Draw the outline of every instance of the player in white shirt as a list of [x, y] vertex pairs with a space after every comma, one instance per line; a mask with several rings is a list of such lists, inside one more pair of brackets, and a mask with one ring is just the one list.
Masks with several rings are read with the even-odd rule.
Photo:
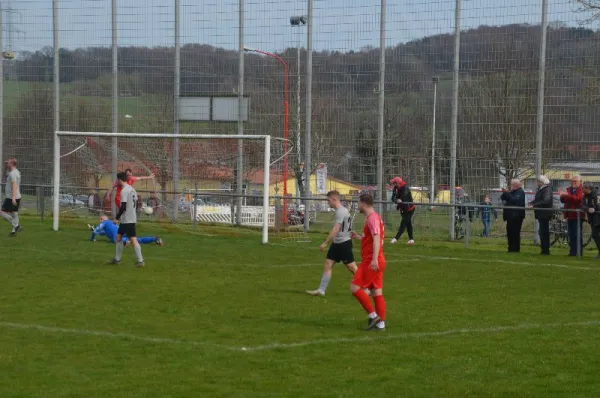
[[127, 183], [128, 175], [124, 172], [120, 172], [117, 177], [122, 189], [120, 193], [120, 207], [114, 223], [119, 222], [119, 226], [116, 239], [116, 254], [109, 264], [118, 264], [120, 263], [124, 247], [123, 240], [125, 234], [131, 241], [136, 257], [136, 267], [144, 267], [144, 260], [142, 254], [141, 247], [137, 239], [136, 227], [137, 219], [136, 208], [138, 200], [137, 193], [133, 187]]
[[11, 236], [16, 236], [22, 229], [19, 220], [19, 210], [21, 198], [20, 186], [21, 180], [21, 175], [17, 167], [17, 160], [14, 158], [10, 158], [5, 163], [7, 175], [6, 179], [5, 198], [1, 206], [0, 216], [6, 220], [11, 224], [12, 228]]
[[327, 200], [330, 207], [335, 210], [335, 219], [333, 227], [326, 239], [320, 246], [322, 253], [329, 246], [324, 266], [324, 270], [319, 288], [315, 290], [307, 291], [307, 294], [314, 296], [324, 296], [332, 275], [332, 268], [335, 263], [342, 262], [353, 275], [357, 269], [354, 257], [351, 237], [352, 225], [352, 219], [348, 210], [342, 205], [340, 193], [334, 190], [327, 193]]

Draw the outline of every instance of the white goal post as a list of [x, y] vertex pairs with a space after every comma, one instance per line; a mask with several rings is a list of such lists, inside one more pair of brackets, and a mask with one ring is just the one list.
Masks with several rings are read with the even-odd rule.
[[219, 140], [264, 141], [263, 177], [262, 216], [262, 244], [268, 244], [269, 222], [269, 214], [270, 210], [269, 201], [271, 157], [271, 136], [267, 135], [237, 135], [215, 134], [180, 134], [176, 135], [163, 133], [159, 134], [145, 133], [141, 134], [133, 133], [80, 132], [62, 131], [54, 131], [53, 172], [53, 230], [58, 231], [59, 229], [60, 206], [61, 170], [61, 158], [74, 152], [78, 149], [76, 149], [61, 156], [61, 138], [75, 137], [116, 138], [141, 139], [192, 140]]

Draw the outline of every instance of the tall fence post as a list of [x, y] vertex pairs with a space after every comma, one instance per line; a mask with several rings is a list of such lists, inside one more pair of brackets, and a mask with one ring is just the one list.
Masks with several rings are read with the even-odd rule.
[[[52, 0], [53, 10], [53, 58], [53, 110], [54, 128], [55, 132], [60, 130], [60, 83], [59, 34], [59, 0]], [[55, 152], [54, 161], [57, 165], [60, 158], [60, 141], [56, 136], [54, 150]], [[58, 203], [58, 199], [60, 187], [56, 180], [54, 182], [54, 190], [53, 194], [55, 199], [55, 203]], [[56, 179], [60, 174], [60, 170], [54, 172], [53, 178]], [[58, 230], [58, 218], [56, 218], [55, 225], [55, 229]], [[53, 207], [55, 212], [58, 212], [58, 208], [56, 204]], [[54, 217], [58, 217], [57, 213]]]
[[[3, 121], [4, 93], [4, 57], [0, 55], [0, 160], [4, 159], [3, 140], [3, 130], [4, 125]], [[3, 28], [4, 30], [3, 15], [4, 11], [0, 2], [0, 51], [3, 51], [4, 47], [3, 40]], [[0, 184], [0, 198], [3, 198], [2, 193], [2, 184]]]
[[[112, 133], [118, 133], [118, 81], [118, 56], [117, 23], [117, 0], [112, 0]], [[112, 181], [116, 181], [117, 176], [118, 158], [118, 138], [113, 136], [111, 146], [111, 165]], [[113, 218], [115, 216], [117, 211], [115, 201], [111, 197], [111, 206]]]
[[174, 224], [177, 220], [179, 205], [179, 198], [177, 197], [179, 176], [180, 176], [179, 165], [179, 140], [177, 137], [180, 133], [180, 108], [179, 110], [180, 102], [180, 66], [181, 60], [180, 53], [181, 49], [180, 42], [180, 0], [174, 0], [174, 29], [175, 45], [174, 68], [174, 104], [173, 102], [174, 125], [173, 160], [173, 191], [176, 196], [173, 201], [173, 220]]
[[470, 222], [469, 213], [469, 209], [470, 208], [466, 207], [466, 214], [464, 222], [465, 224], [465, 248], [467, 249], [469, 248], [469, 244], [470, 228], [471, 227]]
[[[450, 150], [451, 154], [450, 171], [450, 204], [456, 204], [456, 183], [457, 153], [457, 139], [458, 117], [458, 101], [459, 83], [460, 61], [460, 36], [461, 14], [461, 0], [456, 0], [455, 11], [454, 65], [453, 87], [452, 98], [451, 131], [451, 137]], [[449, 217], [450, 221], [449, 236], [450, 240], [454, 240], [455, 211], [455, 207], [450, 207]]]
[[[311, 187], [310, 182], [312, 169], [311, 164], [312, 160], [311, 155], [311, 138], [312, 116], [312, 82], [313, 72], [312, 68], [313, 50], [313, 0], [308, 0], [307, 21], [307, 46], [306, 69], [306, 108], [305, 131], [305, 160], [304, 171], [305, 179], [304, 183], [305, 187], [305, 214], [310, 215], [310, 207]], [[308, 233], [310, 226], [310, 216], [306, 216], [304, 222], [304, 230]]]
[[[239, 20], [238, 39], [239, 43], [238, 54], [239, 61], [238, 68], [238, 121], [237, 127], [238, 135], [243, 135], [244, 133], [243, 113], [244, 83], [244, 0], [239, 0], [238, 16]], [[236, 176], [236, 191], [238, 195], [236, 210], [235, 221], [238, 226], [242, 224], [243, 187], [244, 165], [243, 139], [239, 139], [238, 142], [238, 154]], [[263, 170], [263, 176], [267, 171], [268, 170]]]
[[[537, 178], [542, 174], [543, 127], [544, 123], [544, 112], [545, 80], [546, 58], [547, 31], [548, 23], [547, 19], [548, 9], [548, 0], [542, 0], [541, 11], [541, 27], [540, 46], [539, 61], [538, 82], [537, 105], [536, 128], [536, 145], [535, 172]], [[534, 244], [539, 244], [539, 224], [536, 220], [535, 225]]]
[[385, 128], [385, 55], [386, 49], [385, 45], [386, 31], [386, 0], [381, 0], [380, 19], [380, 48], [379, 71], [379, 80], [378, 113], [378, 127], [377, 150], [377, 184], [378, 198], [381, 202], [379, 204], [379, 213], [383, 215], [384, 206], [382, 202], [387, 198], [384, 197], [383, 168], [383, 155]]
[[580, 216], [580, 212], [578, 211], [576, 212], [577, 220], [577, 228], [576, 235], [577, 239], [576, 243], [577, 255], [578, 258], [581, 258], [583, 249], [582, 244], [582, 222]]
[[197, 205], [198, 199], [198, 185], [196, 182], [194, 185], [194, 193], [191, 206], [192, 206], [193, 219], [193, 223], [194, 229], [197, 229], [198, 219], [198, 214], [197, 209], [198, 203]]

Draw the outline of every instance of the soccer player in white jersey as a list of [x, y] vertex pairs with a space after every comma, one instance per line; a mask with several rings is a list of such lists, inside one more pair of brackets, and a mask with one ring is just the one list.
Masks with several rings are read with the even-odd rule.
[[144, 267], [144, 261], [142, 254], [141, 247], [137, 239], [136, 228], [137, 217], [136, 212], [136, 207], [138, 200], [137, 193], [133, 187], [128, 184], [128, 176], [126, 172], [122, 172], [117, 175], [119, 183], [122, 188], [120, 195], [120, 207], [116, 216], [115, 223], [119, 223], [116, 240], [116, 254], [109, 264], [118, 264], [120, 263], [124, 247], [123, 240], [124, 235], [128, 236], [133, 246], [136, 258], [136, 267]]
[[7, 175], [6, 179], [5, 198], [1, 207], [0, 216], [10, 223], [12, 227], [12, 231], [10, 236], [16, 236], [22, 229], [22, 228], [19, 222], [19, 216], [18, 212], [20, 207], [21, 195], [20, 191], [21, 175], [17, 167], [17, 160], [12, 158], [7, 160], [5, 164]]
[[341, 200], [340, 193], [334, 190], [327, 193], [327, 200], [330, 207], [335, 210], [335, 219], [333, 227], [326, 239], [320, 246], [322, 253], [329, 246], [326, 259], [324, 266], [324, 270], [319, 288], [311, 291], [307, 291], [307, 294], [314, 296], [324, 296], [332, 275], [332, 268], [335, 263], [342, 262], [352, 274], [356, 273], [357, 267], [354, 257], [351, 237], [352, 225], [352, 219], [348, 210], [342, 205]]

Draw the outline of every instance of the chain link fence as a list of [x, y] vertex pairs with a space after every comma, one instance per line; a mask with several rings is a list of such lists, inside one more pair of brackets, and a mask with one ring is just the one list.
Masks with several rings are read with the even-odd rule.
[[[343, 1], [185, 0], [136, 2], [80, 0], [9, 0], [1, 2], [2, 97], [0, 124], [0, 157], [18, 157], [27, 195], [44, 201], [37, 214], [47, 206], [48, 187], [52, 185], [53, 131], [197, 134], [267, 134], [286, 143], [273, 150], [271, 197], [282, 197], [281, 217], [287, 227], [288, 212], [314, 207], [310, 198], [334, 188], [349, 196], [368, 189], [383, 203], [389, 199], [389, 179], [399, 175], [419, 194], [417, 202], [442, 204], [480, 203], [483, 198], [507, 186], [511, 179], [520, 178], [529, 192], [535, 189], [535, 174], [545, 173], [556, 191], [566, 186], [573, 175], [581, 175], [584, 181], [600, 184], [599, 77], [600, 53], [598, 23], [599, 2], [592, 0], [505, 0], [484, 3], [455, 0], [347, 0]], [[211, 193], [237, 194], [237, 209], [244, 194], [261, 196], [245, 182], [253, 159], [253, 148], [240, 144], [228, 150], [196, 151], [186, 142], [175, 140], [172, 146], [132, 151], [117, 139], [108, 142], [101, 155], [88, 143], [78, 151], [99, 155], [70, 162], [60, 195], [88, 195], [91, 190], [107, 191], [117, 172], [127, 167], [161, 176], [148, 191], [166, 192], [161, 201], [179, 224], [189, 221], [177, 212], [181, 195], [203, 194], [209, 181], [186, 176], [190, 162], [224, 169]], [[425, 239], [458, 238], [456, 206], [425, 210], [418, 208], [417, 227]], [[61, 157], [78, 147], [70, 144], [61, 147]], [[304, 233], [317, 228], [304, 217]], [[474, 220], [472, 237], [480, 233]], [[501, 227], [492, 229], [492, 235], [501, 235]], [[533, 230], [533, 222], [526, 222], [526, 231]], [[395, 220], [395, 211], [384, 217]]]

